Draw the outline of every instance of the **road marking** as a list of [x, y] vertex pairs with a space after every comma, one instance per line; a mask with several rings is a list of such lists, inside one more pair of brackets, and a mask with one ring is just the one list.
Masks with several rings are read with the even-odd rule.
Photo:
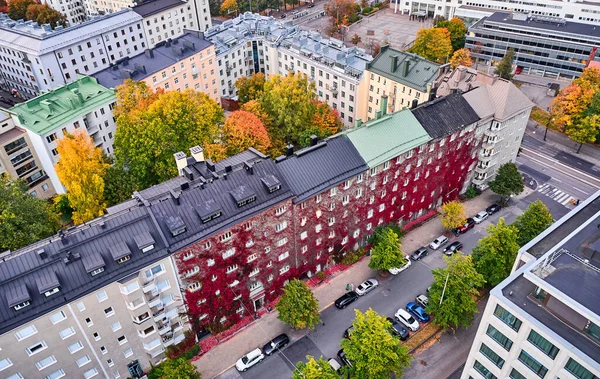
[[597, 188], [600, 184], [600, 179], [591, 176], [578, 170], [574, 167], [563, 164], [554, 159], [548, 157], [534, 152], [527, 148], [523, 147], [522, 146], [523, 152], [533, 154], [540, 157], [545, 160], [555, 163], [568, 169], [574, 171], [583, 176], [596, 182], [597, 183], [592, 183], [572, 174], [569, 172], [561, 170], [556, 167], [551, 166], [547, 164], [547, 163], [533, 157], [529, 156], [529, 159], [540, 164], [548, 167], [552, 167], [553, 169], [577, 180], [581, 182]]
[[538, 192], [561, 204], [561, 205], [565, 206], [571, 202], [574, 198], [574, 197], [546, 183], [538, 189]]

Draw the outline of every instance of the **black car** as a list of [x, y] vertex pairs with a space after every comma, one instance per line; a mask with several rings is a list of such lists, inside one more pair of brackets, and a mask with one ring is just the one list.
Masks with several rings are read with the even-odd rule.
[[497, 204], [493, 204], [486, 208], [486, 213], [487, 211], [488, 215], [491, 215], [497, 212], [501, 209], [501, 206]]
[[342, 350], [344, 349], [340, 349], [337, 354], [340, 360], [343, 364], [348, 366], [351, 367], [353, 366], [351, 361], [347, 358], [346, 353]]
[[457, 241], [456, 241], [454, 242], [453, 242], [444, 249], [444, 254], [448, 255], [449, 256], [456, 252], [457, 251], [461, 250], [463, 248], [463, 244], [461, 242]]
[[418, 249], [409, 257], [414, 261], [415, 261], [419, 260], [425, 256], [429, 255], [428, 254], [428, 249], [424, 247], [422, 247]]
[[345, 330], [343, 334], [343, 337], [346, 338], [350, 338], [350, 335], [353, 330], [353, 326], [351, 326]]
[[309, 3], [307, 7], [310, 8], [314, 7], [316, 5], [313, 3]]
[[272, 354], [277, 350], [282, 348], [286, 346], [290, 341], [289, 337], [285, 334], [281, 334], [275, 338], [265, 345], [264, 345], [262, 349], [264, 354], [268, 356]]
[[286, 18], [286, 14], [281, 14], [280, 18], [282, 19]]
[[391, 324], [390, 332], [394, 335], [396, 335], [403, 341], [407, 339], [409, 335], [409, 333], [407, 329], [395, 319], [388, 317], [387, 318], [387, 319]]
[[348, 292], [339, 298], [335, 301], [335, 306], [340, 309], [344, 308], [353, 302], [358, 299], [359, 295], [352, 291], [353, 292]]

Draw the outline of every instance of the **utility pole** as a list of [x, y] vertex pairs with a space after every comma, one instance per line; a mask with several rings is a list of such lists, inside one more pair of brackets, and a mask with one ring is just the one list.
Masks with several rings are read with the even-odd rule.
[[446, 288], [450, 273], [448, 272], [445, 282], [444, 286], [440, 300], [440, 301], [439, 305], [441, 306], [445, 293]]

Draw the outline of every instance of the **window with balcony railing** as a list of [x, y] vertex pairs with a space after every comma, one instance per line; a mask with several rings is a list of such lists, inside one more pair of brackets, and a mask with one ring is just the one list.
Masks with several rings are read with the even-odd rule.
[[24, 137], [22, 137], [4, 146], [6, 153], [10, 155], [11, 154], [21, 149], [22, 148], [28, 146]]
[[26, 150], [19, 154], [11, 158], [11, 164], [15, 167], [32, 157], [32, 152], [28, 149], [26, 149]]
[[24, 165], [16, 170], [16, 174], [20, 177], [24, 176], [24, 175], [33, 170], [37, 168], [36, 162], [34, 161], [32, 161]]
[[545, 366], [544, 366], [525, 351], [521, 350], [518, 360], [524, 364], [527, 367], [532, 370], [535, 374], [541, 378], [544, 378], [548, 370]]

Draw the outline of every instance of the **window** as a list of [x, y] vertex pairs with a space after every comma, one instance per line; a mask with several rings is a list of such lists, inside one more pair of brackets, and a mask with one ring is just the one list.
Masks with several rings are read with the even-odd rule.
[[301, 240], [303, 240], [307, 238], [307, 233], [308, 232], [305, 231], [301, 232], [300, 236]]
[[235, 255], [235, 248], [230, 248], [232, 249], [229, 249], [223, 253], [222, 254], [222, 258], [225, 259], [226, 259]]
[[0, 360], [0, 371], [2, 371], [7, 368], [12, 366], [13, 364], [11, 360], [7, 358], [5, 359]]
[[66, 375], [63, 369], [60, 369], [46, 376], [45, 379], [58, 379], [63, 377]]
[[[599, 379], [595, 375], [580, 364], [571, 358], [569, 360], [565, 366], [565, 370], [566, 370], [577, 378], [580, 379]], [[1, 372], [1, 367], [0, 370]]]
[[146, 269], [145, 274], [146, 278], [151, 278], [160, 274], [164, 272], [164, 269], [162, 265], [157, 265], [147, 270]]
[[330, 195], [331, 197], [335, 196], [337, 192], [337, 189], [338, 188], [334, 187], [330, 189]]
[[52, 355], [51, 355], [39, 361], [35, 364], [39, 371], [40, 370], [41, 371], [43, 369], [57, 362], [56, 358]]
[[50, 316], [50, 319], [53, 324], [56, 324], [66, 319], [66, 315], [63, 310], [58, 312]]
[[284, 238], [276, 242], [276, 246], [280, 247], [286, 244], [288, 241], [287, 237], [285, 238]]
[[375, 167], [373, 168], [371, 168], [370, 171], [370, 176], [373, 176], [377, 174], [377, 168]]
[[78, 351], [82, 349], [84, 347], [81, 341], [77, 341], [77, 342], [69, 346], [68, 345], [68, 350], [69, 350], [71, 354], [73, 354]]
[[283, 221], [283, 222], [276, 225], [276, 232], [280, 232], [286, 229], [287, 227], [287, 221]]
[[322, 195], [321, 194], [317, 194], [315, 199], [316, 201], [316, 203], [320, 203], [322, 199]]
[[97, 292], [96, 296], [99, 302], [102, 302], [108, 299], [108, 297], [105, 291], [102, 291], [98, 293]]
[[559, 349], [535, 331], [531, 330], [527, 339], [531, 343], [551, 358], [554, 359], [558, 353]]
[[115, 314], [115, 313], [112, 307], [107, 307], [109, 308], [104, 309], [105, 316], [108, 317], [109, 317]]
[[87, 355], [84, 356], [76, 360], [78, 367], [81, 367], [85, 365], [91, 361], [90, 357]]
[[112, 359], [108, 359], [107, 362], [108, 366], [110, 367], [114, 366], [114, 363]]
[[283, 207], [278, 208], [275, 213], [276, 213], [276, 216], [282, 215], [286, 210], [286, 206], [281, 206]]
[[509, 378], [514, 379], [527, 379], [524, 375], [520, 374], [517, 370], [513, 368], [509, 375]]
[[541, 378], [543, 378], [547, 372], [547, 369], [530, 355], [526, 351], [522, 350], [518, 358], [523, 364], [529, 368], [536, 374]]
[[495, 309], [494, 314], [495, 316], [506, 324], [513, 329], [513, 330], [518, 331], [520, 327], [522, 322], [517, 318], [498, 304]]
[[328, 220], [328, 222], [329, 226], [333, 225], [335, 222], [335, 217], [330, 217]]
[[502, 358], [486, 345], [482, 343], [479, 351], [487, 358], [494, 363], [497, 367], [502, 368], [503, 365], [505, 361]]
[[357, 175], [356, 179], [356, 183], [361, 183], [363, 180], [363, 174], [358, 174], [360, 175]]
[[278, 258], [278, 261], [281, 261], [289, 257], [289, 252], [285, 252], [285, 253], [280, 254]]
[[98, 375], [98, 370], [96, 368], [92, 368], [84, 373], [84, 375], [85, 379], [89, 379], [97, 375]]
[[121, 326], [120, 322], [116, 321], [118, 322], [113, 323], [111, 326], [112, 331], [115, 332], [119, 330], [120, 328], [121, 330]]
[[122, 345], [127, 342], [127, 339], [124, 335], [117, 338], [117, 339], [119, 343], [119, 345]]
[[90, 319], [89, 317], [85, 319], [85, 321], [88, 327], [90, 327], [94, 325], [93, 320], [92, 322], [91, 317]]
[[484, 366], [478, 361], [476, 360], [473, 367], [474, 367], [476, 371], [477, 371], [483, 376], [487, 379], [496, 379], [498, 378], [494, 375]]
[[27, 354], [30, 356], [34, 355], [44, 350], [48, 347], [44, 340], [41, 341], [27, 348], [26, 349]]
[[232, 232], [230, 231], [228, 231], [219, 236], [219, 240], [220, 242], [224, 242], [230, 240], [232, 237]]
[[280, 275], [282, 275], [289, 271], [290, 267], [291, 266], [287, 265], [283, 267], [280, 270]]
[[75, 331], [73, 327], [69, 327], [65, 329], [64, 329], [58, 333], [63, 340], [75, 334]]
[[101, 340], [101, 338], [97, 332], [94, 332], [93, 335], [94, 339], [97, 341]]
[[486, 333], [489, 337], [495, 341], [506, 350], [510, 352], [513, 342], [507, 337], [493, 326], [489, 324]]
[[356, 191], [356, 198], [358, 198], [362, 196], [362, 188], [358, 188]]

